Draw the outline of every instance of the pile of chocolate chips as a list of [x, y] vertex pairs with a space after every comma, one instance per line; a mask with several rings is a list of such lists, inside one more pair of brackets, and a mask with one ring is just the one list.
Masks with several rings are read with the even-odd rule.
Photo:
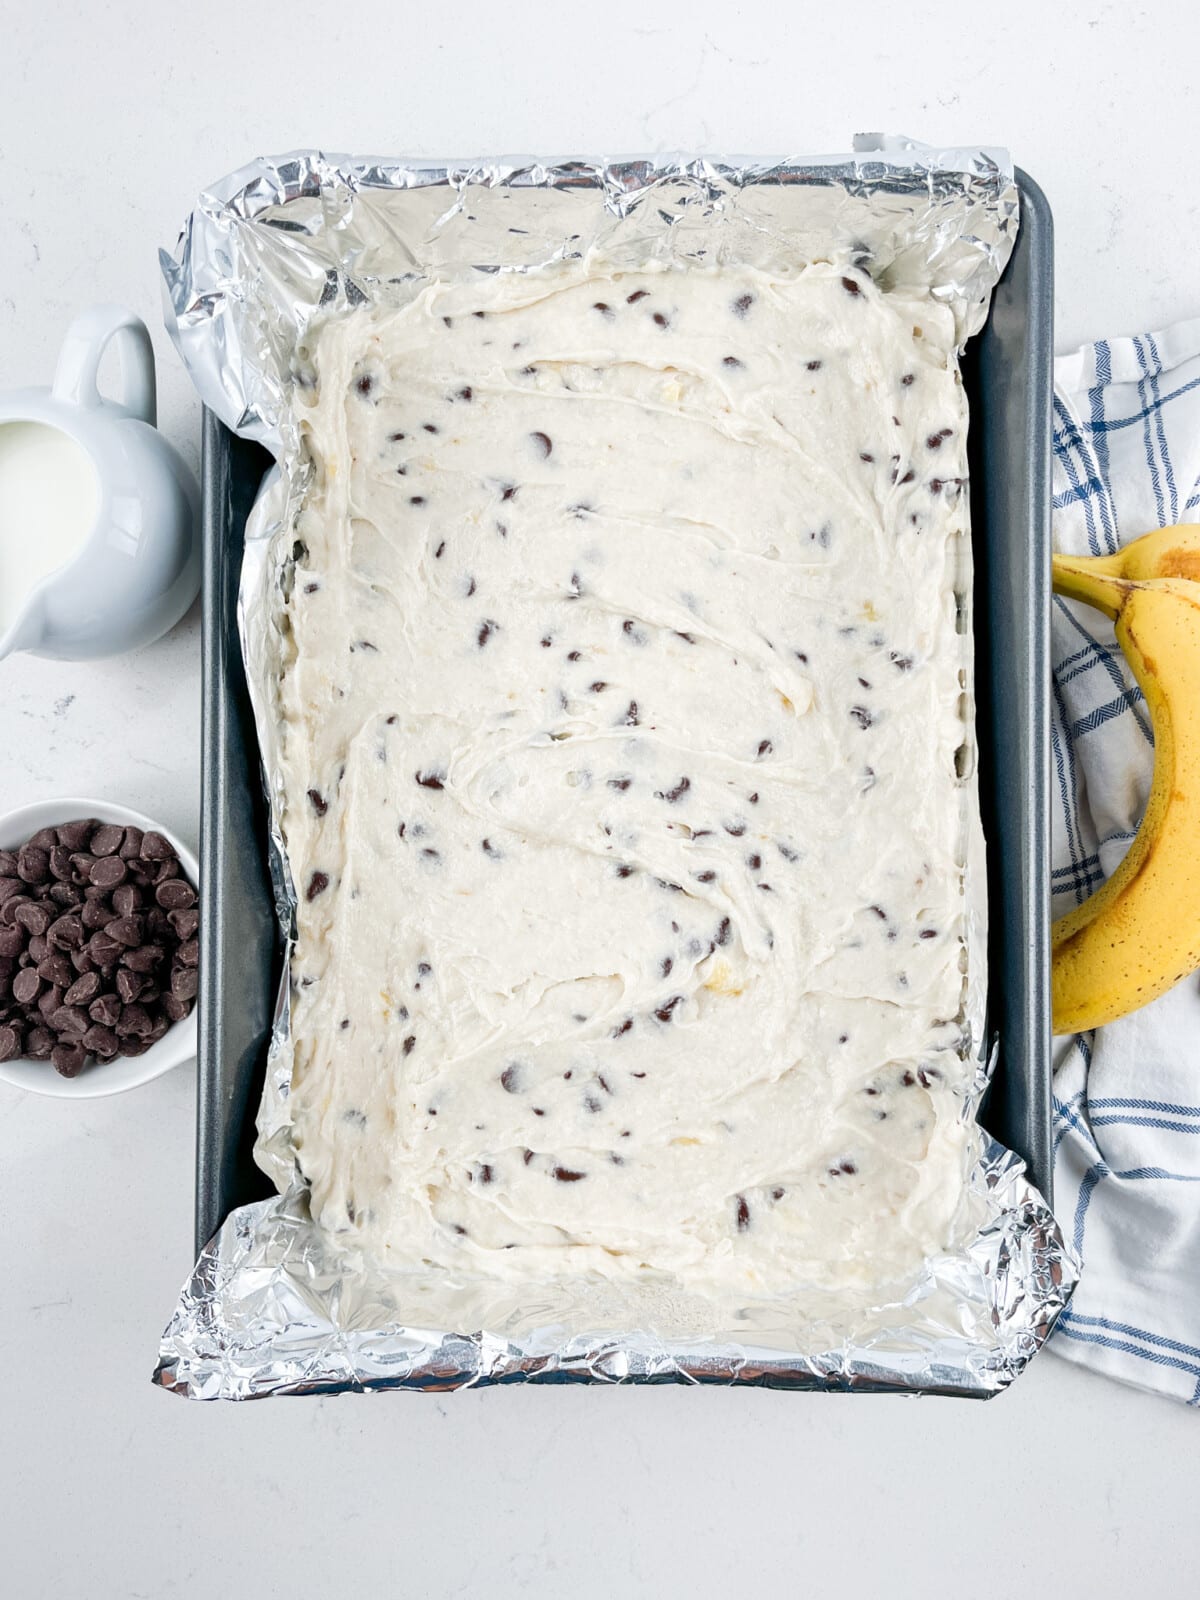
[[42, 829], [16, 851], [0, 850], [0, 1062], [20, 1057], [51, 1061], [60, 1074], [73, 1078], [91, 1057], [99, 1061], [141, 1054], [191, 1011], [197, 990], [198, 924], [197, 896], [168, 840], [159, 833], [87, 819]]

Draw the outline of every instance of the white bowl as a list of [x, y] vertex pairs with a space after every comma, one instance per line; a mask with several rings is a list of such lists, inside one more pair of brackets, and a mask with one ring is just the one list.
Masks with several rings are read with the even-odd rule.
[[[0, 1064], [0, 1079], [24, 1090], [61, 1098], [91, 1099], [120, 1093], [149, 1082], [195, 1056], [197, 1047], [197, 1015], [195, 1006], [186, 1018], [170, 1027], [167, 1033], [142, 1055], [135, 1057], [118, 1056], [108, 1063], [95, 1062], [84, 1068], [78, 1077], [68, 1079], [57, 1072], [51, 1062], [17, 1058]], [[85, 818], [157, 831], [171, 843], [192, 884], [198, 885], [198, 863], [192, 851], [168, 828], [133, 809], [104, 801], [81, 798], [67, 798], [33, 803], [0, 817], [0, 848], [16, 849], [41, 828]]]

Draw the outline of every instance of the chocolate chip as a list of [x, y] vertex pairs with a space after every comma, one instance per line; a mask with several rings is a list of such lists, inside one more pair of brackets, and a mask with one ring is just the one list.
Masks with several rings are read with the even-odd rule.
[[144, 841], [143, 831], [135, 826], [128, 826], [125, 830], [124, 838], [118, 853], [122, 859], [134, 860], [140, 857]]
[[27, 933], [19, 924], [11, 927], [0, 927], [0, 956], [5, 958], [18, 956], [26, 946], [27, 938]]
[[51, 1053], [51, 1061], [60, 1075], [70, 1078], [77, 1076], [85, 1063], [86, 1053], [81, 1043], [59, 1043], [54, 1046]]
[[481, 624], [477, 633], [477, 644], [480, 649], [485, 647], [492, 634], [498, 630], [499, 624], [492, 620], [486, 618]]
[[24, 1045], [25, 1053], [31, 1060], [49, 1060], [56, 1041], [53, 1031], [38, 1023], [27, 1032]]
[[[148, 973], [158, 966], [165, 954], [164, 946], [153, 943], [148, 943], [127, 951], [121, 959], [123, 967], [138, 973]], [[175, 953], [178, 960], [179, 951]]]
[[198, 930], [199, 918], [199, 911], [193, 908], [189, 909], [172, 910], [168, 915], [168, 922], [180, 941], [185, 941], [193, 937]]
[[114, 891], [112, 897], [112, 906], [115, 913], [119, 916], [129, 916], [140, 910], [142, 905], [142, 893], [134, 884], [122, 883]]
[[852, 296], [859, 296], [861, 293], [861, 287], [854, 279], [844, 276], [841, 279], [841, 285], [848, 294]]
[[518, 1063], [510, 1063], [500, 1075], [500, 1082], [503, 1089], [510, 1094], [519, 1093], [521, 1088], [520, 1077], [520, 1068]]
[[45, 935], [52, 919], [51, 912], [45, 905], [28, 900], [22, 900], [14, 909], [12, 921], [26, 929], [28, 933], [35, 935]]
[[328, 803], [318, 790], [312, 788], [307, 791], [307, 796], [316, 815], [322, 817], [327, 813]]
[[43, 991], [36, 1002], [37, 1008], [47, 1022], [60, 1007], [62, 1003], [63, 990], [56, 985]]
[[61, 844], [72, 851], [85, 850], [98, 823], [93, 819], [82, 819], [60, 825], [57, 830], [58, 839]]
[[419, 771], [414, 774], [415, 781], [421, 786], [433, 790], [443, 790], [445, 774], [433, 770], [425, 772]]
[[89, 1016], [94, 1022], [109, 1027], [115, 1026], [121, 1012], [121, 1002], [118, 996], [112, 993], [106, 993], [99, 996], [89, 1007]]
[[552, 451], [553, 447], [551, 439], [546, 433], [539, 431], [531, 432], [530, 438], [542, 455], [543, 459], [548, 458]]
[[176, 959], [181, 966], [188, 967], [194, 967], [198, 965], [199, 953], [198, 939], [191, 939], [180, 944], [176, 952]]
[[82, 903], [84, 896], [78, 887], [69, 883], [56, 882], [48, 888], [49, 901], [61, 909], [68, 909], [76, 907]]
[[746, 1232], [750, 1225], [750, 1212], [748, 1204], [744, 1196], [738, 1196], [737, 1201], [735, 1215], [737, 1232]]
[[101, 983], [98, 973], [91, 971], [81, 975], [64, 993], [64, 1005], [76, 1007], [87, 1005], [99, 994]]
[[86, 1031], [89, 1024], [87, 1013], [81, 1007], [62, 1004], [47, 1018], [49, 1026], [61, 1036], [65, 1034], [70, 1038], [79, 1038]]
[[735, 315], [741, 318], [745, 317], [754, 301], [754, 296], [749, 293], [744, 293], [736, 298], [732, 303], [732, 309]]
[[102, 824], [96, 828], [91, 838], [89, 847], [91, 854], [98, 857], [114, 855], [119, 849], [124, 840], [124, 828], [113, 824]]
[[806, 370], [810, 371], [817, 371], [821, 369], [822, 365], [822, 361], [818, 359], [806, 361]]
[[23, 1005], [29, 1005], [36, 999], [42, 988], [43, 981], [34, 968], [25, 968], [17, 973], [12, 981], [12, 993], [14, 998]]
[[[92, 934], [88, 942], [87, 947], [92, 957], [101, 968], [115, 964], [124, 946], [105, 929]], [[111, 919], [110, 923], [127, 919]]]
[[[91, 930], [97, 930], [107, 925], [113, 918], [115, 911], [100, 900], [86, 901], [80, 913], [82, 923], [85, 928]], [[135, 892], [129, 885], [130, 892]]]
[[189, 1002], [167, 992], [162, 998], [161, 1003], [164, 1014], [173, 1022], [181, 1021], [189, 1014], [190, 1008]]
[[53, 877], [60, 882], [67, 883], [71, 881], [73, 870], [70, 852], [65, 845], [57, 844], [49, 851], [48, 859], [49, 869]]
[[726, 355], [722, 360], [722, 365], [726, 368], [731, 370], [742, 369], [744, 365], [740, 359], [732, 355]]
[[852, 720], [862, 729], [869, 728], [873, 723], [874, 719], [871, 713], [867, 708], [860, 706], [852, 706], [849, 714]]
[[117, 1035], [126, 1036], [145, 1037], [149, 1035], [153, 1025], [152, 1020], [144, 1007], [135, 1003], [123, 1005], [116, 1026]]
[[675, 804], [690, 788], [690, 778], [685, 775], [681, 777], [676, 785], [666, 791], [655, 791], [655, 797]]
[[85, 1049], [99, 1056], [111, 1056], [117, 1054], [118, 1044], [118, 1036], [112, 1027], [93, 1023], [81, 1037], [80, 1042]]
[[626, 303], [630, 304], [634, 304], [649, 296], [649, 290], [640, 289], [633, 292], [626, 297]]
[[19, 851], [17, 867], [19, 877], [27, 884], [39, 884], [45, 881], [49, 874], [49, 851], [28, 843]]
[[[142, 943], [145, 936], [145, 921], [139, 914], [123, 917], [118, 917], [108, 924], [104, 932], [109, 941], [115, 941], [119, 946], [131, 948]], [[93, 948], [93, 955], [97, 954]]]
[[124, 882], [128, 871], [125, 861], [118, 856], [105, 856], [96, 860], [90, 870], [89, 877], [92, 884], [106, 890], [111, 890]]
[[116, 989], [121, 1000], [127, 1004], [136, 1000], [146, 985], [146, 981], [141, 975], [123, 966], [117, 970], [116, 979]]
[[[158, 832], [151, 830], [144, 834], [140, 854], [144, 859], [153, 861], [171, 859], [175, 857], [174, 848], [166, 838]], [[93, 851], [98, 854], [103, 852]]]
[[669, 320], [667, 316], [659, 311], [653, 314], [653, 322], [661, 329], [666, 329], [669, 325]]
[[587, 1173], [556, 1165], [552, 1170], [552, 1175], [556, 1181], [563, 1183], [574, 1183], [586, 1178]]
[[67, 950], [77, 947], [83, 943], [84, 931], [81, 917], [73, 911], [60, 917], [50, 925], [46, 931], [49, 942], [57, 948]]

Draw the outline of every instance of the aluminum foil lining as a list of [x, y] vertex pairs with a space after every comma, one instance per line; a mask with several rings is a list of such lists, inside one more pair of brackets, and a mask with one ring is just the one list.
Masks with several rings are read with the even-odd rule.
[[[367, 302], [401, 304], [429, 279], [531, 269], [594, 251], [619, 264], [728, 260], [784, 268], [840, 250], [853, 251], [889, 289], [933, 295], [953, 309], [960, 345], [982, 325], [1018, 226], [1018, 197], [1004, 151], [937, 151], [907, 140], [870, 135], [857, 140], [854, 154], [805, 160], [727, 161], [664, 156], [615, 161], [382, 162], [306, 153], [256, 162], [214, 187], [187, 223], [176, 258], [162, 254], [168, 325], [204, 401], [235, 431], [264, 443], [278, 459], [248, 525], [238, 618], [273, 820], [269, 850], [282, 932], [290, 939], [294, 897], [279, 827], [278, 596], [305, 474], [288, 413], [294, 353], [311, 318]], [[770, 1302], [720, 1305], [658, 1285], [635, 1289], [561, 1280], [510, 1287], [384, 1273], [313, 1225], [290, 1145], [291, 1038], [286, 977], [274, 1022], [255, 1156], [282, 1193], [233, 1213], [201, 1255], [163, 1337], [155, 1382], [194, 1398], [229, 1398], [389, 1387], [440, 1389], [503, 1381], [685, 1381], [989, 1395], [1008, 1385], [1037, 1351], [1072, 1292], [1079, 1264], [1017, 1158], [983, 1135], [963, 1195], [968, 1244], [927, 1262], [915, 1281], [854, 1307], [808, 1291]], [[973, 1122], [989, 1075], [983, 1029], [985, 909], [977, 816], [968, 817], [968, 970], [962, 1023], [975, 1074], [962, 1093], [961, 1116]]]

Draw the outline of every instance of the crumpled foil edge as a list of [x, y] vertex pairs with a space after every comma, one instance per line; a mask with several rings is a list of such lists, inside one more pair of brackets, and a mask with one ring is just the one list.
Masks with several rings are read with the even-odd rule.
[[[302, 1191], [237, 1209], [202, 1253], [165, 1331], [154, 1383], [194, 1399], [247, 1399], [276, 1394], [329, 1394], [368, 1389], [410, 1388], [439, 1391], [516, 1381], [737, 1383], [772, 1388], [926, 1393], [988, 1399], [1014, 1380], [1045, 1340], [1073, 1291], [1078, 1268], [1048, 1207], [1028, 1182], [1020, 1159], [990, 1140], [970, 1183], [998, 1213], [960, 1255], [932, 1259], [900, 1303], [906, 1320], [900, 1327], [854, 1330], [840, 1343], [798, 1354], [747, 1340], [688, 1341], [663, 1338], [650, 1328], [583, 1331], [564, 1340], [560, 1327], [533, 1328], [518, 1337], [487, 1329], [465, 1334], [390, 1324], [380, 1327], [336, 1315], [343, 1268], [312, 1226]], [[922, 1309], [949, 1293], [960, 1310], [955, 1331]]]
[[[508, 1381], [746, 1382], [773, 1387], [927, 1392], [987, 1397], [1011, 1383], [1043, 1342], [1073, 1289], [1079, 1266], [1018, 1158], [987, 1138], [967, 1186], [989, 1219], [960, 1253], [932, 1259], [908, 1292], [821, 1341], [820, 1318], [801, 1329], [746, 1328], [743, 1337], [670, 1338], [640, 1321], [565, 1337], [563, 1323], [588, 1328], [587, 1309], [560, 1283], [562, 1315], [537, 1324], [516, 1308], [480, 1307], [484, 1330], [469, 1334], [417, 1327], [401, 1281], [379, 1274], [314, 1228], [296, 1172], [287, 1102], [292, 1069], [287, 965], [274, 1017], [256, 1157], [282, 1194], [233, 1213], [201, 1255], [163, 1337], [156, 1383], [198, 1399], [399, 1387], [439, 1389]], [[1007, 154], [999, 151], [935, 151], [905, 139], [866, 135], [852, 155], [801, 162], [723, 162], [672, 156], [600, 162], [381, 163], [310, 153], [254, 162], [207, 193], [185, 229], [178, 260], [162, 254], [168, 325], [203, 398], [234, 430], [268, 445], [284, 469], [271, 472], [249, 523], [237, 615], [271, 807], [270, 867], [280, 925], [289, 940], [295, 899], [282, 834], [273, 675], [280, 562], [272, 560], [301, 496], [286, 406], [287, 349], [317, 310], [408, 292], [419, 271], [382, 278], [371, 258], [370, 209], [421, 189], [433, 201], [432, 222], [408, 253], [415, 268], [422, 247], [444, 252], [447, 272], [479, 272], [480, 234], [469, 229], [480, 185], [600, 194], [611, 248], [648, 192], [702, 197], [709, 215], [743, 200], [752, 185], [817, 189], [839, 233], [879, 209], [888, 270], [901, 276], [927, 269], [915, 245], [938, 235], [937, 211], [952, 215], [928, 291], [953, 304], [960, 344], [981, 325], [1017, 226], [1017, 201]], [[973, 1121], [991, 1072], [985, 1051], [982, 982], [967, 985], [964, 1023], [978, 1071], [962, 1093], [962, 1116]], [[523, 271], [586, 248], [578, 233], [558, 241], [551, 226], [509, 268]], [[979, 896], [967, 896], [968, 967], [981, 972], [987, 912]], [[982, 882], [978, 808], [967, 820], [967, 875]], [[706, 246], [685, 239], [681, 253], [702, 259]], [[646, 252], [644, 228], [627, 248]]]

